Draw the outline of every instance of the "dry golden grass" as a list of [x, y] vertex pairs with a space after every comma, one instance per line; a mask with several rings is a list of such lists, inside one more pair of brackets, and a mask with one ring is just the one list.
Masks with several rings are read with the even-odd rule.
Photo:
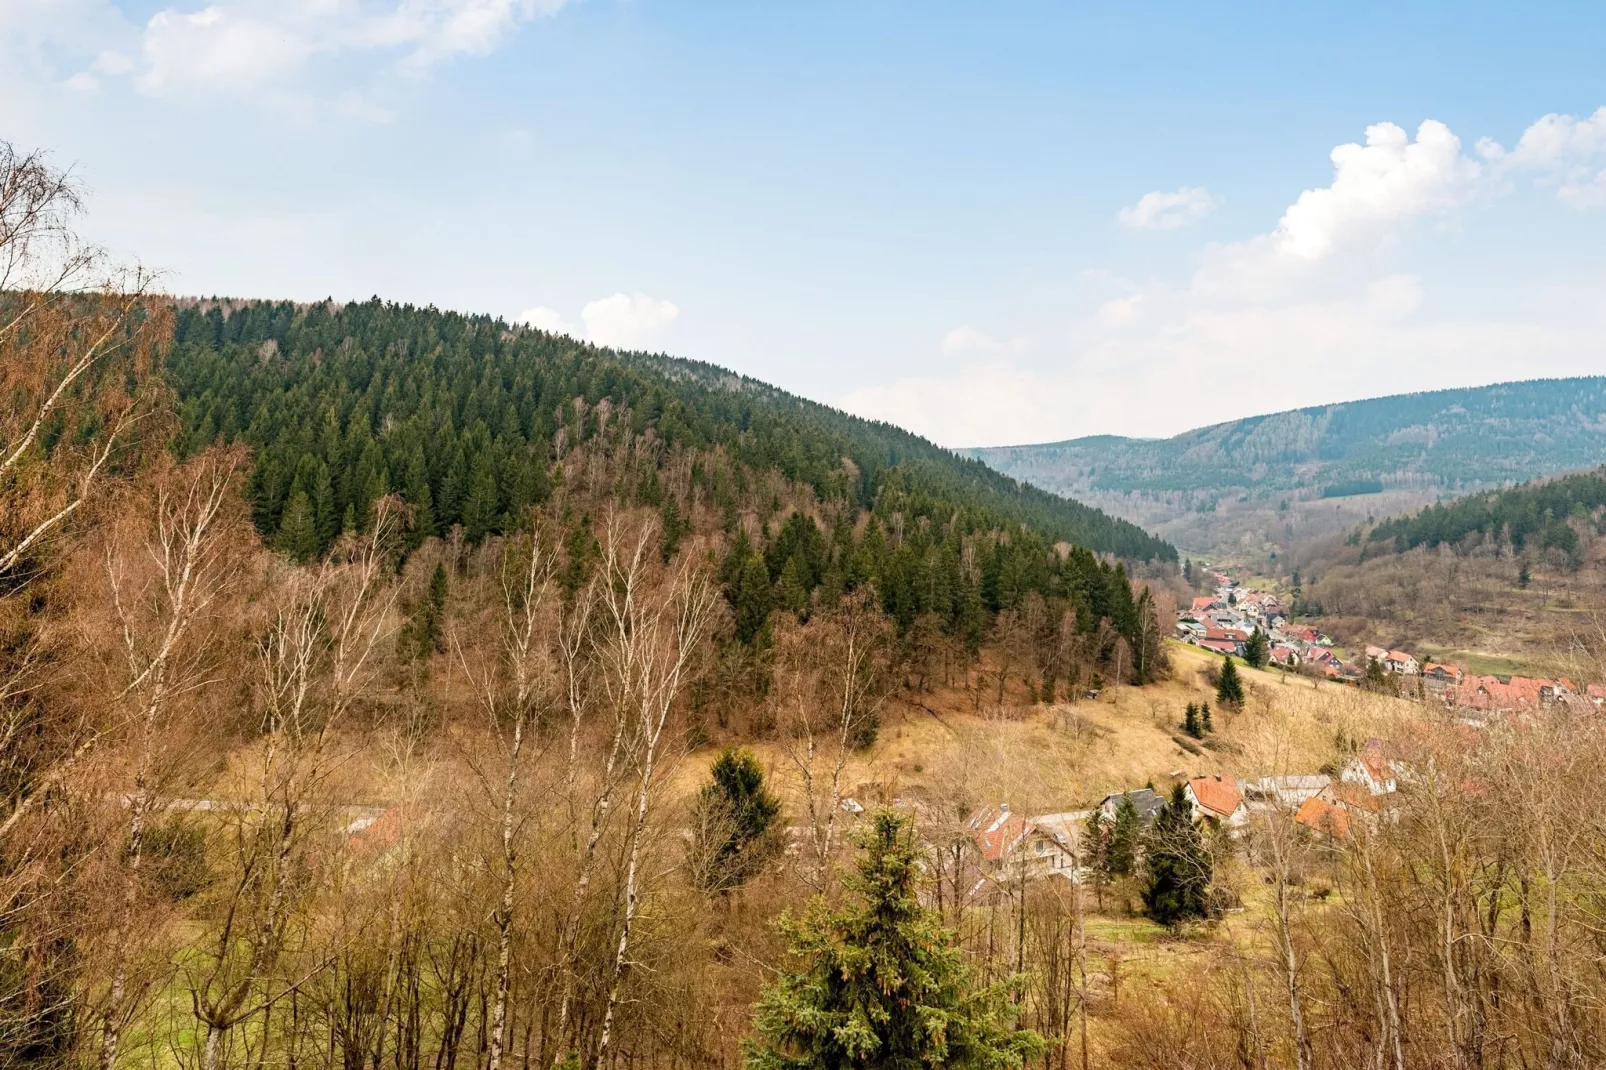
[[[1109, 687], [1097, 699], [1049, 705], [1006, 705], [974, 712], [972, 695], [962, 689], [945, 689], [888, 703], [879, 739], [871, 748], [850, 758], [843, 777], [847, 792], [865, 804], [962, 792], [979, 804], [1009, 802], [1017, 811], [1044, 812], [1084, 808], [1112, 792], [1151, 783], [1163, 790], [1176, 779], [1215, 774], [1245, 777], [1284, 772], [1311, 772], [1339, 757], [1339, 737], [1355, 740], [1392, 735], [1399, 722], [1420, 716], [1423, 708], [1412, 702], [1364, 692], [1353, 687], [1274, 672], [1241, 669], [1249, 694], [1243, 711], [1219, 710], [1203, 673], [1220, 659], [1193, 647], [1171, 643], [1172, 679], [1143, 688]], [[788, 803], [797, 802], [797, 781], [783, 747], [775, 741], [747, 744], [757, 754]], [[1200, 746], [1179, 731], [1186, 703], [1210, 701], [1216, 732]], [[719, 748], [709, 747], [690, 755], [679, 771], [677, 789], [684, 792], [702, 781]]]

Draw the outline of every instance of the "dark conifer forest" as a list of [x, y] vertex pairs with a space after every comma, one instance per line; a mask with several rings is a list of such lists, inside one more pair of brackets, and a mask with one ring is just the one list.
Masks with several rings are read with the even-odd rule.
[[[248, 491], [256, 527], [277, 549], [300, 562], [316, 559], [344, 532], [365, 530], [375, 501], [395, 492], [413, 508], [412, 542], [457, 531], [468, 545], [522, 527], [529, 509], [558, 495], [575, 459], [600, 442], [627, 443], [637, 460], [607, 496], [616, 502], [659, 509], [667, 558], [699, 506], [720, 517], [728, 542], [722, 577], [738, 640], [761, 644], [773, 609], [806, 614], [812, 601], [834, 606], [843, 594], [872, 585], [902, 634], [927, 614], [975, 651], [999, 610], [1018, 608], [1029, 593], [1074, 609], [1077, 630], [1091, 634], [1104, 619], [1135, 654], [1121, 668], [1142, 683], [1159, 640], [1152, 609], [1133, 593], [1123, 561], [1174, 564], [1176, 549], [1125, 521], [1026, 485], [889, 425], [863, 420], [703, 363], [607, 350], [496, 320], [373, 301], [348, 306], [209, 301], [180, 309], [166, 368], [180, 401], [183, 452], [196, 452], [220, 440], [248, 445], [255, 456]], [[591, 519], [582, 508], [572, 518], [577, 548]], [[761, 535], [748, 535], [742, 515], [756, 517]], [[801, 497], [813, 503], [810, 512], [788, 511]]]

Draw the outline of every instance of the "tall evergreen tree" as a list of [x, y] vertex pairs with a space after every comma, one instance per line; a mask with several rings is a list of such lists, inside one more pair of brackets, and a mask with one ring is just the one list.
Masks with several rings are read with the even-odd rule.
[[1195, 738], [1202, 738], [1203, 730], [1198, 707], [1191, 702], [1186, 705], [1183, 726], [1185, 732]]
[[774, 604], [774, 595], [770, 584], [769, 575], [762, 558], [757, 553], [750, 553], [740, 572], [733, 600], [736, 638], [746, 644], [754, 644], [767, 634], [768, 617]]
[[1142, 833], [1141, 819], [1134, 804], [1129, 795], [1123, 795], [1117, 806], [1113, 821], [1107, 849], [1106, 867], [1109, 874], [1117, 878], [1131, 875], [1135, 870]]
[[1142, 896], [1146, 911], [1154, 920], [1170, 927], [1190, 918], [1203, 917], [1208, 913], [1210, 887], [1213, 876], [1213, 865], [1202, 838], [1192, 819], [1192, 809], [1181, 784], [1173, 786], [1171, 797], [1157, 816], [1145, 842], [1145, 867], [1146, 881]]
[[1263, 630], [1257, 626], [1246, 644], [1244, 657], [1247, 664], [1251, 667], [1257, 669], [1263, 669], [1269, 660], [1269, 643]]
[[1021, 1067], [1044, 1051], [1045, 1043], [1036, 1032], [1015, 1029], [1019, 1010], [1010, 998], [1011, 982], [982, 986], [973, 977], [955, 933], [942, 925], [938, 913], [921, 905], [918, 892], [921, 853], [907, 818], [892, 811], [877, 812], [860, 840], [857, 872], [848, 882], [855, 901], [836, 911], [817, 898], [802, 918], [784, 914], [780, 925], [801, 968], [783, 974], [765, 989], [754, 1012], [754, 1037], [744, 1044], [749, 1070], [847, 1070], [851, 1068], [998, 1070]]
[[1218, 705], [1236, 708], [1242, 706], [1244, 699], [1244, 690], [1241, 677], [1232, 658], [1227, 656], [1219, 674], [1216, 694]]
[[780, 813], [780, 801], [766, 788], [762, 766], [750, 751], [727, 748], [715, 761], [710, 772], [711, 781], [702, 788], [697, 801], [698, 883], [708, 892], [725, 891], [745, 883], [771, 853], [766, 849], [775, 843], [771, 832]]
[[660, 540], [662, 559], [666, 562], [670, 561], [678, 550], [680, 542], [686, 533], [685, 526], [676, 499], [672, 493], [664, 496], [660, 509]]
[[279, 529], [275, 542], [275, 549], [299, 563], [306, 563], [319, 556], [321, 543], [314, 508], [310, 498], [304, 490], [297, 490], [292, 495], [282, 515]]
[[427, 591], [414, 610], [408, 622], [401, 644], [407, 655], [416, 658], [425, 658], [443, 650], [443, 626], [448, 585], [448, 575], [443, 563], [437, 563], [432, 573]]

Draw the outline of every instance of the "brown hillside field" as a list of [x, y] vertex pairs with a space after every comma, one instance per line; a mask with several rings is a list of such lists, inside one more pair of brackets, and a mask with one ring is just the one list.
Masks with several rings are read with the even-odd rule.
[[[971, 695], [960, 687], [897, 697], [887, 703], [877, 743], [850, 760], [845, 779], [849, 793], [865, 805], [961, 792], [979, 806], [1006, 802], [1021, 813], [1084, 809], [1110, 793], [1151, 783], [1162, 790], [1178, 779], [1215, 774], [1246, 777], [1282, 772], [1312, 772], [1339, 758], [1339, 741], [1389, 735], [1400, 722], [1420, 716], [1423, 708], [1413, 702], [1367, 693], [1350, 686], [1240, 667], [1249, 695], [1243, 711], [1219, 710], [1202, 673], [1221, 660], [1193, 647], [1171, 642], [1172, 679], [1143, 688], [1109, 687], [1096, 698], [1048, 705], [1007, 704], [974, 713]], [[782, 748], [773, 742], [750, 743], [786, 799], [798, 786]], [[1179, 728], [1187, 702], [1211, 702], [1215, 733], [1205, 741], [1190, 741]], [[720, 748], [708, 747], [691, 754], [680, 771], [678, 788], [687, 793], [702, 781]], [[1183, 740], [1200, 752], [1184, 750]]]

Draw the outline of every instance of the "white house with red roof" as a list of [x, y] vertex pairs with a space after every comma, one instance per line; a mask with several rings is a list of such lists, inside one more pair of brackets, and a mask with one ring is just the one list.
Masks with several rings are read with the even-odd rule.
[[1188, 781], [1184, 789], [1184, 794], [1191, 804], [1194, 820], [1211, 820], [1230, 830], [1240, 829], [1249, 821], [1249, 813], [1244, 794], [1236, 780], [1215, 775], [1195, 778]]

